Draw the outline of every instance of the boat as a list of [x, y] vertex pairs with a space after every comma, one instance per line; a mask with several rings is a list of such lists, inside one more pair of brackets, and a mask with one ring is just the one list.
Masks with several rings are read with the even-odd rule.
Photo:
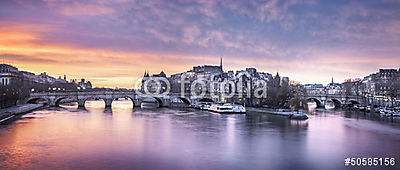
[[201, 110], [207, 110], [212, 106], [209, 104], [201, 104], [199, 108]]
[[210, 108], [211, 104], [212, 103], [206, 102], [197, 102], [199, 103], [195, 103], [193, 106], [193, 108], [203, 110], [208, 110]]
[[246, 108], [240, 105], [233, 104], [229, 104], [213, 103], [209, 108], [208, 110], [211, 111], [219, 113], [246, 113]]
[[326, 106], [325, 104], [325, 109], [328, 110], [334, 109], [335, 107], [334, 103], [332, 102], [327, 102]]
[[152, 108], [157, 108], [159, 107], [159, 103], [157, 101], [147, 100], [142, 100], [141, 104], [141, 108], [147, 109]]
[[317, 107], [317, 103], [315, 102], [309, 102], [307, 103], [308, 107], [308, 110], [311, 111], [316, 109]]

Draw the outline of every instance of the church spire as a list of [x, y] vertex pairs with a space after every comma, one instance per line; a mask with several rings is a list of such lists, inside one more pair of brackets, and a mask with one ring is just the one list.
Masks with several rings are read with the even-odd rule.
[[221, 55], [220, 60], [220, 66], [222, 72], [223, 70], [222, 57]]
[[332, 82], [330, 83], [334, 84], [334, 81], [332, 76]]

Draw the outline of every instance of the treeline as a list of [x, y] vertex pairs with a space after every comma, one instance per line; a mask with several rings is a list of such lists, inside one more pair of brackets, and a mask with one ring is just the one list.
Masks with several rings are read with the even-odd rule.
[[29, 89], [24, 87], [24, 85], [22, 81], [16, 81], [11, 85], [1, 86], [0, 89], [0, 108], [4, 108], [16, 105], [18, 100], [26, 98], [29, 96]]

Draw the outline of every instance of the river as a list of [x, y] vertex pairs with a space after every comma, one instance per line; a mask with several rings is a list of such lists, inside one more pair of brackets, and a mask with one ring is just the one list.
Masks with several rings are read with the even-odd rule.
[[112, 109], [104, 109], [104, 103], [100, 101], [88, 101], [85, 109], [78, 109], [74, 106], [64, 106], [60, 108], [50, 108], [34, 111], [23, 116], [19, 119], [0, 126], [0, 169], [8, 168], [27, 169], [118, 169], [230, 169], [334, 169], [355, 168], [344, 166], [344, 159], [348, 157], [396, 157], [396, 165], [393, 169], [400, 167], [400, 120], [391, 118], [380, 118], [379, 115], [339, 110], [335, 111], [317, 112], [309, 114], [309, 119], [304, 121], [291, 120], [286, 117], [253, 112], [249, 111], [247, 114], [225, 115], [190, 109], [178, 109], [162, 108], [150, 110], [143, 110], [139, 108], [132, 109], [131, 101], [114, 101]]

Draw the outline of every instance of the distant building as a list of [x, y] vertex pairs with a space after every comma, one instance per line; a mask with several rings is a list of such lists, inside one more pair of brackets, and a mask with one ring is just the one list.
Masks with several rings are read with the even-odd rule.
[[39, 77], [41, 79], [47, 82], [48, 83], [52, 84], [56, 82], [56, 78], [52, 77], [46, 74], [48, 73], [44, 72], [40, 74]]
[[252, 76], [253, 77], [255, 77], [257, 73], [257, 72], [256, 68], [246, 68], [246, 72]]
[[[33, 73], [25, 71], [19, 71], [16, 67], [6, 64], [0, 64], [0, 90], [1, 94], [0, 96], [3, 104], [1, 106], [2, 108], [11, 106], [16, 104], [16, 101], [19, 99], [28, 97], [31, 92], [61, 91], [75, 91], [79, 89], [89, 89], [93, 87], [90, 81], [86, 82], [83, 78], [80, 83], [75, 81], [69, 82], [66, 79], [66, 74], [62, 80], [61, 75], [58, 79], [51, 76], [44, 72], [38, 75], [36, 75]], [[8, 104], [4, 104], [4, 100], [6, 100]]]
[[4, 64], [0, 64], [0, 108], [4, 108], [9, 107], [15, 105], [18, 100], [19, 99], [26, 95], [26, 93], [22, 90], [23, 84], [23, 80], [22, 75], [18, 70], [16, 67], [10, 65]]
[[273, 83], [272, 83], [274, 87], [279, 87], [281, 83], [281, 79], [278, 72], [277, 73], [276, 75], [273, 79]]
[[371, 78], [375, 85], [375, 94], [380, 95], [398, 96], [399, 95], [398, 90], [398, 84], [400, 76], [400, 68], [399, 70], [393, 69], [380, 69], [378, 73], [374, 74]]
[[[153, 74], [152, 76], [147, 72], [144, 73], [144, 77], [142, 79], [142, 83], [141, 88], [142, 90], [146, 90], [152, 93], [154, 93], [158, 91], [161, 93], [165, 92], [166, 91], [168, 87], [165, 81], [157, 81], [154, 79], [161, 78], [165, 78], [165, 80], [167, 80], [166, 75], [162, 70], [159, 74]], [[160, 84], [156, 83], [159, 82], [160, 82]]]
[[[180, 93], [191, 94], [189, 93], [201, 94], [205, 91], [206, 94], [214, 94], [216, 96], [220, 96], [212, 100], [220, 102], [224, 102], [257, 105], [261, 105], [276, 99], [278, 93], [280, 94], [281, 85], [289, 87], [289, 77], [284, 77], [281, 79], [278, 72], [275, 77], [268, 73], [258, 72], [256, 68], [247, 68], [244, 70], [231, 71], [224, 72], [223, 70], [222, 57], [219, 66], [206, 65], [202, 66], [195, 66], [190, 70], [185, 72], [173, 74], [168, 78], [162, 71], [160, 74], [153, 74], [152, 76], [147, 72], [144, 73], [141, 89], [143, 90], [147, 89], [151, 93], [159, 91], [160, 92], [167, 90], [162, 83], [160, 88], [152, 79], [160, 77], [165, 77], [170, 84], [170, 92], [175, 93]], [[237, 95], [232, 98], [226, 98], [227, 94], [231, 94], [234, 91]], [[263, 95], [272, 91], [276, 94], [274, 99], [274, 96]], [[255, 91], [259, 95], [263, 96], [260, 98], [254, 98]], [[289, 93], [290, 88], [285, 88], [284, 93], [290, 94]], [[279, 96], [284, 103], [283, 99], [287, 96], [281, 95]], [[263, 91], [259, 89], [266, 89]]]
[[305, 84], [304, 87], [306, 89], [307, 93], [312, 94], [325, 94], [326, 90], [325, 92], [325, 87], [321, 84]]
[[192, 70], [190, 71], [197, 73], [202, 73], [200, 72], [209, 73], [223, 73], [222, 58], [220, 60], [220, 65], [218, 66], [205, 65], [203, 66], [194, 66]]
[[92, 85], [90, 81], [87, 81], [87, 83], [83, 77], [80, 82], [77, 83], [81, 90], [82, 89], [91, 89], [92, 87]]
[[282, 77], [281, 82], [281, 86], [288, 86], [289, 84], [289, 77]]
[[22, 80], [22, 76], [21, 74], [16, 67], [10, 65], [4, 64], [0, 64], [0, 84], [3, 86], [14, 85], [12, 84], [18, 83]]
[[333, 76], [332, 79], [331, 83], [328, 84], [325, 89], [326, 89], [328, 95], [329, 94], [339, 94], [343, 93], [343, 91], [340, 83], [335, 83], [333, 79]]
[[[162, 71], [158, 74], [153, 74], [152, 77], [166, 77], [166, 74]], [[147, 72], [147, 74], [148, 74], [148, 73]]]

